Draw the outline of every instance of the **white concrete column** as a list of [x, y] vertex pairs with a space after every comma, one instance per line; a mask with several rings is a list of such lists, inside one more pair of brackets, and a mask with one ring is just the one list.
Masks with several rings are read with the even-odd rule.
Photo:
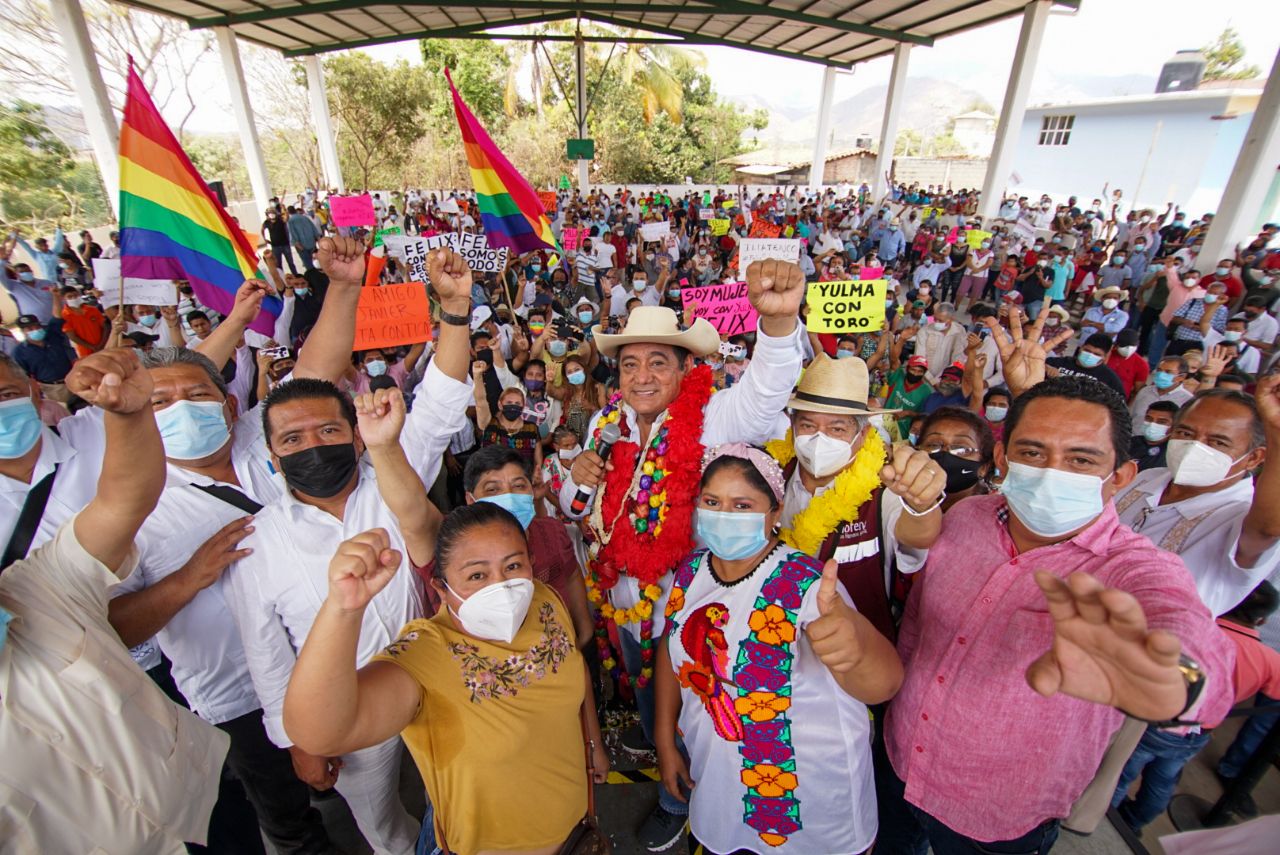
[[824, 71], [818, 117], [817, 137], [815, 142], [814, 153], [809, 176], [809, 187], [819, 191], [822, 187], [829, 138], [831, 131], [831, 114], [837, 70], [834, 66], [825, 66]]
[[58, 30], [67, 58], [72, 83], [79, 97], [95, 159], [98, 165], [112, 212], [118, 217], [119, 209], [119, 123], [111, 106], [79, 0], [50, 0], [51, 17]]
[[[578, 139], [583, 139], [587, 138], [587, 94], [585, 60], [585, 43], [580, 37], [575, 43], [576, 111]], [[590, 191], [589, 162], [584, 159], [576, 160], [579, 190], [585, 196]]]
[[[259, 216], [263, 214], [271, 197], [270, 186], [257, 132], [235, 34], [229, 27], [215, 27], [215, 32], [231, 98], [231, 103], [238, 127], [243, 152]], [[258, 224], [249, 223], [250, 228]]]
[[1210, 270], [1220, 258], [1234, 257], [1236, 244], [1244, 242], [1253, 237], [1271, 212], [1261, 210], [1280, 164], [1280, 52], [1278, 52], [1217, 210], [1197, 259], [1196, 267], [1202, 271]]
[[343, 194], [346, 188], [343, 180], [327, 98], [322, 66], [319, 57], [313, 54], [305, 57], [304, 64], [307, 76], [313, 121], [315, 126], [321, 163], [328, 185], [325, 189], [335, 188]]
[[873, 199], [878, 201], [888, 191], [888, 181], [886, 175], [890, 171], [893, 161], [902, 103], [905, 98], [905, 90], [911, 44], [903, 42], [897, 44], [894, 51], [892, 68], [887, 93], [875, 169]]
[[978, 214], [988, 222], [997, 214], [1013, 165], [1013, 156], [1018, 140], [1035, 69], [1035, 61], [1040, 49], [1051, 6], [1050, 0], [1034, 0], [1025, 7], [1022, 26], [999, 119], [996, 135], [988, 164]]

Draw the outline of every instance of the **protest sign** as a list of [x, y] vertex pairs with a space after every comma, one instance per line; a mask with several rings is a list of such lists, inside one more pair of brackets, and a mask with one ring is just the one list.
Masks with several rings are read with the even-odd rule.
[[329, 196], [329, 201], [331, 217], [334, 225], [342, 227], [357, 226], [372, 226], [378, 222], [371, 196], [366, 193], [355, 196]]
[[641, 224], [641, 239], [646, 242], [663, 240], [670, 232], [670, 221], [663, 220], [658, 222], [646, 223]]
[[508, 252], [506, 248], [495, 250], [490, 248], [485, 237], [479, 234], [471, 233], [464, 233], [456, 236], [456, 249], [466, 262], [472, 271], [478, 273], [498, 273], [505, 269]]
[[558, 197], [556, 191], [539, 191], [538, 196], [543, 208], [544, 212], [550, 213], [555, 211], [558, 203]]
[[880, 329], [885, 321], [885, 300], [888, 282], [883, 279], [872, 280], [842, 281], [812, 283], [808, 286], [807, 303], [810, 311], [805, 325], [809, 332], [824, 333], [847, 333], [874, 332]]
[[712, 203], [712, 196], [710, 191], [704, 191], [702, 202], [703, 206], [710, 206]]
[[354, 347], [355, 351], [425, 342], [431, 340], [431, 317], [426, 288], [422, 282], [403, 283], [362, 288], [358, 299]]
[[1020, 241], [1025, 245], [1030, 245], [1034, 242], [1036, 229], [1028, 220], [1019, 219], [1014, 225], [1011, 231], [1012, 236]]
[[791, 239], [769, 239], [747, 238], [742, 241], [739, 249], [738, 266], [739, 271], [744, 274], [751, 263], [758, 260], [775, 259], [798, 264], [800, 250], [799, 241]]
[[787, 225], [783, 231], [783, 235], [788, 238], [792, 237], [795, 233], [795, 228], [791, 225]]
[[733, 209], [737, 204], [736, 200], [732, 199], [727, 199], [722, 202], [722, 208], [727, 211]]
[[993, 233], [977, 229], [971, 229], [967, 231], [965, 236], [967, 244], [971, 249], [980, 249], [982, 241], [987, 241], [991, 239]]
[[456, 248], [456, 234], [439, 234], [426, 237], [413, 237], [397, 235], [386, 235], [385, 244], [388, 253], [404, 262], [410, 280], [424, 282], [429, 281], [426, 270], [426, 257], [431, 250], [443, 247]]
[[945, 241], [947, 245], [953, 245], [957, 243], [958, 237], [958, 227], [952, 227], [947, 236]]
[[[125, 277], [123, 281], [123, 303], [132, 305], [172, 306], [177, 304], [176, 288], [170, 279], [159, 280]], [[121, 301], [121, 262], [119, 258], [114, 259], [98, 258], [92, 260], [94, 272], [94, 288], [102, 293], [100, 304], [102, 308], [119, 305]]]
[[439, 207], [442, 212], [455, 214], [460, 213], [460, 208], [456, 199], [450, 197], [442, 200]]
[[871, 280], [883, 278], [884, 266], [862, 266], [859, 271], [859, 278], [862, 280]]
[[386, 236], [397, 235], [401, 235], [402, 231], [400, 227], [393, 227], [385, 229], [380, 229], [375, 232], [374, 238], [372, 246], [376, 247], [384, 245]]
[[927, 220], [932, 216], [936, 216], [939, 217], [944, 216], [945, 211], [941, 208], [933, 207], [926, 207], [922, 209], [921, 216], [922, 221]]
[[707, 207], [699, 208], [699, 219], [705, 221], [709, 221], [715, 218], [716, 212], [713, 208]]
[[567, 251], [577, 250], [581, 242], [581, 237], [586, 231], [585, 229], [571, 228], [563, 228], [561, 238], [562, 247]]
[[726, 218], [717, 218], [710, 220], [711, 235], [719, 237], [727, 234], [730, 226], [730, 220]]
[[751, 238], [779, 238], [782, 234], [782, 227], [764, 220], [756, 219], [752, 222], [750, 231], [748, 236]]
[[756, 331], [759, 313], [751, 306], [748, 296], [748, 285], [744, 282], [698, 287], [682, 287], [681, 292], [685, 323], [691, 323], [697, 318], [706, 318], [722, 336], [740, 334]]

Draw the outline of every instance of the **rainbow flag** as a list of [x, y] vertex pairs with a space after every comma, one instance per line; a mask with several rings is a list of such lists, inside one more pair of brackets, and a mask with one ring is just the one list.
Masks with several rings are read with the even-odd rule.
[[[130, 60], [124, 114], [119, 138], [121, 276], [146, 279], [186, 279], [201, 302], [223, 315], [230, 313], [236, 292], [245, 279], [259, 277], [257, 256], [242, 228], [228, 214], [196, 170], [160, 114]], [[278, 297], [267, 297], [252, 328], [269, 336], [283, 305]]]
[[449, 84], [487, 241], [491, 248], [506, 247], [516, 253], [524, 253], [544, 248], [560, 251], [539, 197], [527, 181], [503, 155], [461, 98], [446, 67], [444, 71]]

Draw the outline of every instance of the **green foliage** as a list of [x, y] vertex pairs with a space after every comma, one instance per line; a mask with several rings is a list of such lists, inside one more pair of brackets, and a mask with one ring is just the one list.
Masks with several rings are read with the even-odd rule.
[[238, 136], [234, 134], [210, 134], [202, 135], [184, 134], [181, 141], [183, 147], [192, 163], [205, 181], [223, 181], [228, 200], [249, 199], [253, 196], [243, 153]]
[[894, 156], [904, 156], [919, 155], [923, 153], [924, 145], [922, 136], [918, 130], [908, 128], [899, 130], [895, 139]]
[[1233, 27], [1226, 27], [1213, 42], [1201, 48], [1201, 52], [1208, 60], [1203, 80], [1214, 80], [1251, 79], [1259, 76], [1262, 72], [1257, 65], [1241, 65], [1245, 57], [1245, 50], [1238, 33]]
[[84, 224], [105, 222], [109, 217], [108, 205], [95, 167], [92, 163], [77, 161], [70, 149], [49, 130], [39, 105], [19, 100], [0, 107], [0, 222], [7, 228], [20, 225], [34, 232], [48, 231], [59, 225], [74, 229]]
[[453, 107], [443, 69], [448, 68], [455, 84], [467, 105], [488, 129], [501, 122], [506, 113], [504, 106], [507, 72], [511, 62], [504, 45], [489, 40], [458, 40], [424, 39], [420, 45], [431, 97], [426, 111], [433, 119], [444, 120], [456, 126]]

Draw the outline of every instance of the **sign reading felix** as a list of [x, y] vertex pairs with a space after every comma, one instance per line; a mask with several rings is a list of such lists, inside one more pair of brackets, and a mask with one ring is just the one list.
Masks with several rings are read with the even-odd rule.
[[721, 335], [737, 335], [755, 331], [758, 323], [758, 312], [751, 306], [748, 295], [748, 285], [744, 282], [697, 287], [682, 287], [681, 295], [686, 323], [692, 323], [695, 318], [706, 318]]

